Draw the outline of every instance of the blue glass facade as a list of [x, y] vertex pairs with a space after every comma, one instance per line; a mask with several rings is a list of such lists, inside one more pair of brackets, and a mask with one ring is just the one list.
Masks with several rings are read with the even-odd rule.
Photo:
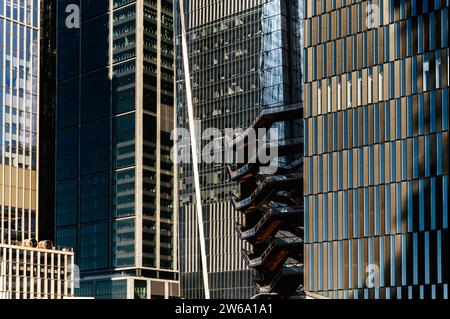
[[39, 138], [41, 134], [40, 119], [45, 107], [40, 89], [43, 82], [42, 69], [43, 60], [40, 51], [43, 47], [39, 44], [44, 42], [42, 33], [41, 12], [46, 11], [41, 0], [0, 0], [0, 7], [0, 299], [62, 299], [73, 295], [73, 252], [67, 248], [60, 250], [56, 249], [50, 240], [39, 240], [43, 232], [39, 221], [50, 215], [39, 203], [41, 164], [43, 157]]
[[0, 175], [0, 213], [1, 225], [0, 243], [8, 244], [14, 241], [21, 241], [37, 237], [37, 223], [38, 205], [37, 201], [38, 181], [38, 126], [39, 36], [39, 1], [9, 1], [0, 1]]
[[431, 298], [447, 298], [449, 261], [448, 206], [449, 119], [448, 115], [449, 73], [448, 13], [450, 1], [360, 1], [308, 1], [306, 5], [305, 38], [305, 134], [308, 138], [305, 147], [305, 289], [332, 298]]
[[[189, 61], [192, 79], [194, 116], [202, 130], [212, 128], [220, 130], [225, 137], [225, 129], [246, 129], [263, 109], [280, 107], [301, 101], [301, 81], [300, 72], [301, 64], [300, 33], [291, 33], [291, 26], [300, 24], [298, 20], [299, 12], [298, 1], [264, 0], [250, 1], [228, 0], [224, 1], [184, 1]], [[228, 163], [217, 161], [213, 163], [201, 163], [200, 170], [201, 194], [205, 234], [211, 297], [216, 299], [225, 298], [251, 298], [256, 291], [252, 283], [253, 270], [249, 270], [241, 252], [251, 246], [240, 239], [236, 230], [236, 223], [244, 223], [244, 219], [231, 202], [230, 193], [237, 194], [239, 188], [236, 182], [231, 180], [228, 171]], [[195, 214], [193, 172], [191, 163], [181, 163], [179, 172], [180, 186], [180, 263], [182, 294], [188, 298], [204, 298], [197, 222]], [[181, 56], [181, 30], [178, 28], [177, 75], [177, 118], [178, 126], [187, 127], [187, 105], [185, 97], [184, 71]], [[211, 141], [202, 140], [202, 147]], [[283, 130], [283, 124], [278, 127]]]
[[110, 139], [111, 121], [109, 65], [109, 22], [108, 5], [101, 4], [100, 0], [97, 5], [87, 2], [89, 8], [81, 7], [81, 28], [67, 29], [66, 24], [67, 15], [65, 8], [70, 2], [58, 1], [58, 52], [57, 75], [58, 79], [57, 94], [56, 179], [56, 232], [57, 243], [77, 248], [75, 252], [77, 262], [82, 272], [109, 268], [110, 186]]

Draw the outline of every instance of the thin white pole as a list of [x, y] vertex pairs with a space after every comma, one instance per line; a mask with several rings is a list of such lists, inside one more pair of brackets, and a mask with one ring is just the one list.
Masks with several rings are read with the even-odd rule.
[[190, 73], [186, 32], [184, 4], [184, 0], [179, 0], [180, 12], [181, 34], [182, 50], [185, 84], [187, 108], [188, 109], [189, 125], [191, 145], [192, 160], [196, 198], [196, 205], [201, 254], [203, 278], [205, 294], [205, 299], [210, 299], [210, 292], [209, 287], [207, 262], [204, 229], [202, 210], [201, 191], [200, 185], [199, 170], [198, 166], [199, 162], [197, 151], [197, 142], [195, 134], [195, 126], [190, 77], [191, 79]]

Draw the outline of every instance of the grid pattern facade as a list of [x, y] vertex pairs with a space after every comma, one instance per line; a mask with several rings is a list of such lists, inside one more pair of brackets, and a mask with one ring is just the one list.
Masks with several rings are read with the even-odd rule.
[[[174, 61], [172, 0], [128, 0], [74, 1], [70, 0], [58, 2], [58, 30], [56, 140], [56, 243], [75, 248], [75, 256], [84, 280], [95, 282], [97, 278], [115, 274], [176, 281], [178, 277], [175, 230], [176, 217], [173, 213], [173, 165], [170, 158], [171, 143], [170, 136], [174, 121], [173, 67]], [[68, 28], [66, 7], [73, 4], [79, 6], [81, 17], [80, 28]]]
[[40, 1], [36, 0], [20, 1], [0, 1], [0, 299], [28, 299], [43, 298], [60, 299], [73, 294], [73, 253], [67, 251], [63, 252], [52, 249], [41, 249], [26, 247], [30, 240], [37, 245], [38, 229], [38, 159], [39, 81]]
[[37, 193], [38, 187], [37, 182], [38, 178], [37, 167], [38, 145], [37, 141], [38, 127], [38, 113], [39, 31], [39, 1], [0, 1], [0, 8], [0, 220], [1, 224], [0, 243], [8, 244], [14, 241], [22, 241], [29, 238], [36, 238], [37, 234], [36, 222], [38, 211]]
[[449, 76], [448, 13], [450, 1], [405, 1], [375, 0], [371, 1], [320, 0], [305, 2], [305, 135], [309, 137], [305, 141], [305, 289], [330, 298], [448, 298], [449, 240], [448, 228]]
[[[207, 258], [211, 299], [246, 299], [252, 296], [254, 289], [251, 284], [252, 274], [241, 255], [242, 248], [249, 247], [236, 236], [235, 227], [237, 221], [242, 220], [237, 211], [233, 209], [232, 203], [223, 201], [219, 203], [202, 205], [205, 215], [204, 222], [205, 238], [207, 242]], [[195, 205], [185, 205], [180, 208], [180, 238], [181, 284], [183, 297], [194, 299], [202, 299], [204, 294], [197, 215]]]
[[[218, 129], [224, 134], [225, 129], [246, 129], [263, 108], [280, 106], [300, 98], [301, 90], [290, 90], [291, 87], [300, 87], [300, 77], [289, 77], [285, 61], [295, 49], [289, 46], [286, 15], [297, 9], [294, 1], [269, 0], [223, 1], [184, 1], [189, 61], [192, 80], [192, 90], [194, 109], [194, 116], [202, 130], [210, 128]], [[216, 298], [247, 298], [252, 296], [255, 291], [251, 283], [252, 273], [241, 260], [241, 250], [251, 248], [240, 239], [235, 231], [235, 223], [243, 221], [230, 203], [230, 193], [237, 194], [238, 185], [234, 182], [230, 181], [226, 163], [200, 163], [201, 196], [204, 213], [208, 265], [211, 270], [210, 279], [211, 297]], [[190, 228], [195, 225], [195, 214], [193, 210], [194, 194], [193, 172], [191, 164], [182, 164], [179, 171], [180, 191], [180, 262], [183, 296], [190, 298], [201, 298], [203, 294], [203, 285], [201, 273], [200, 253], [191, 249], [192, 238], [188, 236]], [[184, 91], [183, 67], [181, 56], [181, 43], [178, 37], [177, 68], [177, 126], [187, 127], [187, 114]], [[205, 146], [209, 141], [202, 141], [199, 145]], [[225, 265], [214, 260], [228, 261]], [[177, 29], [177, 37], [182, 32]], [[196, 240], [196, 230], [192, 229]], [[293, 67], [300, 69], [300, 64]], [[213, 246], [220, 250], [212, 250]]]
[[74, 285], [74, 269], [73, 258], [74, 256], [72, 252], [66, 252], [19, 247], [10, 245], [0, 245], [0, 299], [62, 299], [73, 295]]

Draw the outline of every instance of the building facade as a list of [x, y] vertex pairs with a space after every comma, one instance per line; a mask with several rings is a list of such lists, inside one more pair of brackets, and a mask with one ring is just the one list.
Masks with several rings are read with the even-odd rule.
[[75, 1], [58, 1], [57, 61], [56, 144], [56, 242], [61, 245], [74, 247], [76, 263], [81, 269], [81, 286], [78, 295], [100, 298], [165, 298], [179, 296], [179, 289], [177, 268], [176, 217], [173, 207], [173, 165], [170, 159], [171, 142], [169, 133], [173, 130], [174, 113], [173, 24], [172, 1], [117, 0]]
[[0, 299], [25, 299], [44, 298], [59, 299], [73, 295], [73, 253], [66, 249], [62, 251], [56, 250], [51, 242], [45, 241], [38, 243], [39, 227], [38, 181], [39, 177], [39, 122], [40, 110], [39, 95], [40, 73], [40, 50], [41, 28], [40, 17], [41, 1], [1, 1], [0, 7], [0, 137]]
[[74, 266], [74, 255], [72, 250], [65, 248], [61, 250], [56, 250], [50, 242], [46, 241], [39, 243], [35, 240], [33, 245], [28, 245], [34, 241], [29, 240], [21, 243], [17, 242], [10, 244], [0, 244], [0, 299], [62, 299], [73, 296], [75, 286], [76, 272]]
[[[296, 1], [236, 0], [221, 1], [184, 1], [184, 14], [186, 26], [189, 65], [192, 85], [193, 110], [198, 132], [211, 128], [218, 129], [223, 137], [215, 139], [225, 148], [225, 129], [246, 129], [263, 108], [269, 108], [299, 101], [301, 79], [289, 73], [286, 61], [292, 55], [301, 57], [299, 48], [294, 49], [289, 43], [288, 27], [289, 15], [297, 10]], [[210, 290], [212, 298], [250, 298], [257, 292], [252, 282], [254, 274], [243, 257], [241, 252], [252, 247], [237, 235], [237, 223], [244, 224], [244, 218], [235, 208], [231, 200], [230, 193], [238, 194], [238, 184], [230, 179], [227, 162], [218, 160], [211, 164], [200, 163], [200, 174], [201, 192]], [[188, 298], [203, 298], [204, 294], [198, 230], [192, 164], [184, 162], [179, 166], [180, 264], [182, 295]], [[181, 46], [181, 31], [179, 23], [176, 29], [177, 37], [177, 127], [188, 127], [188, 120]], [[204, 147], [209, 141], [204, 140], [200, 144]], [[176, 13], [181, 14], [177, 4]]]
[[371, 299], [448, 298], [449, 250], [448, 217], [449, 109], [449, 66], [448, 19], [449, 1], [393, 1], [385, 0], [363, 1], [345, 1], [305, 1], [305, 136], [305, 230], [305, 289], [328, 298]]
[[39, 210], [44, 213], [39, 216], [38, 225], [40, 232], [40, 237], [54, 241], [55, 229], [55, 125], [56, 91], [56, 6], [57, 0], [47, 0], [41, 1], [40, 20], [45, 27], [41, 29], [40, 38], [40, 70], [43, 70], [39, 83], [39, 101], [40, 105], [39, 124], [39, 186], [38, 198], [39, 204]]

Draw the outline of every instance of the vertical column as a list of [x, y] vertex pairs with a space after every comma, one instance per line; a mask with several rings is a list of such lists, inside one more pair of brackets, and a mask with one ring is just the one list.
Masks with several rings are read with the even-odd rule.
[[[6, 262], [5, 260], [1, 260], [0, 263], [0, 299], [6, 299], [6, 281], [5, 283], [6, 277]], [[1, 249], [0, 253], [0, 257], [1, 255], [3, 259], [4, 257], [4, 248], [0, 248]]]
[[[0, 208], [0, 243], [7, 243], [6, 236], [5, 227], [4, 229], [5, 221], [5, 177], [5, 165], [0, 165], [1, 174], [0, 185], [1, 185], [0, 196], [1, 203]], [[4, 146], [4, 139], [5, 133], [4, 124], [0, 128], [2, 132], [2, 138], [0, 141], [0, 145]], [[2, 78], [5, 79], [6, 73], [6, 68], [4, 67], [0, 69], [2, 73]], [[1, 33], [2, 39], [2, 43], [6, 43], [6, 32]], [[6, 117], [5, 112], [2, 112], [2, 123], [5, 123], [5, 119]], [[0, 156], [1, 156], [1, 163], [4, 163], [4, 156], [5, 152], [2, 152]], [[4, 86], [0, 86], [0, 90], [3, 91], [1, 95], [3, 97], [5, 97], [5, 93], [3, 87]], [[2, 1], [3, 9], [4, 13], [6, 9], [6, 2]], [[5, 20], [1, 18], [0, 22], [4, 28]], [[3, 57], [2, 65], [6, 65], [5, 57]], [[4, 99], [0, 100], [0, 105], [4, 104], [3, 100]], [[6, 54], [6, 51], [3, 53]]]
[[[35, 186], [36, 193], [35, 198], [36, 203], [35, 204], [35, 234], [36, 238], [39, 238], [39, 229], [38, 225], [39, 213], [39, 201], [39, 182], [38, 184], [39, 177], [39, 132], [40, 104], [39, 105], [40, 97], [40, 58], [41, 30], [40, 26], [41, 16], [41, 1], [39, 0], [37, 2], [37, 21], [34, 22], [34, 27], [37, 28], [37, 53], [36, 68], [37, 72], [36, 95], [36, 109], [37, 113], [36, 120], [37, 124], [36, 133], [36, 165]], [[31, 203], [29, 211], [30, 216], [32, 215], [33, 205], [33, 200]], [[30, 138], [31, 139], [30, 144], [32, 148], [33, 137], [31, 133]], [[31, 187], [31, 201], [33, 199], [33, 188]], [[32, 160], [33, 152], [31, 152], [31, 166], [32, 164]], [[24, 205], [22, 213], [22, 216], [24, 216]], [[30, 174], [32, 179], [34, 174]], [[31, 37], [33, 37], [33, 33], [31, 33]], [[27, 239], [22, 237], [22, 240]], [[32, 117], [30, 121], [33, 121]], [[33, 180], [31, 184], [33, 186]], [[29, 41], [31, 39], [26, 39]], [[30, 168], [32, 171], [32, 166]], [[32, 129], [32, 123], [31, 124]], [[31, 219], [30, 222], [31, 225]]]
[[143, 47], [144, 21], [143, 12], [144, 8], [143, 0], [137, 0], [136, 3], [136, 83], [136, 119], [135, 123], [136, 137], [136, 160], [135, 158], [136, 165], [135, 198], [135, 207], [136, 211], [135, 224], [135, 263], [137, 268], [141, 268], [143, 264], [142, 258], [143, 250], [143, 135], [143, 56], [144, 52]]
[[36, 293], [37, 299], [40, 299], [41, 297], [42, 289], [41, 285], [42, 281], [42, 277], [41, 266], [42, 268], [41, 261], [41, 252], [37, 252], [36, 264], [37, 272], [37, 289]]
[[127, 299], [134, 299], [134, 279], [132, 278], [127, 278]]
[[156, 173], [157, 181], [156, 196], [157, 200], [156, 207], [156, 215], [157, 219], [156, 224], [156, 267], [161, 269], [160, 261], [161, 237], [161, 119], [161, 51], [161, 34], [162, 30], [161, 21], [161, 0], [158, 0], [157, 3], [157, 88], [157, 116], [156, 120], [157, 126], [157, 140], [156, 142], [157, 146], [156, 167], [157, 175]]

